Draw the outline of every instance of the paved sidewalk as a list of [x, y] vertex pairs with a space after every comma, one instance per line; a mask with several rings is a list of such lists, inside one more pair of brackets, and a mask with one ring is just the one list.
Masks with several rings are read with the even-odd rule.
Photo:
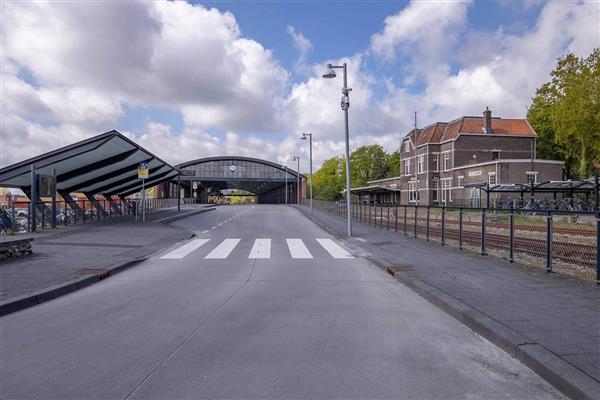
[[[600, 287], [558, 275], [485, 256], [408, 237], [402, 233], [374, 227], [353, 220], [354, 238], [346, 241], [349, 246], [384, 268], [392, 266], [400, 267], [395, 274], [396, 278], [498, 345], [516, 356], [542, 376], [557, 386], [572, 385], [580, 389], [583, 393], [559, 387], [566, 393], [576, 397], [600, 398]], [[346, 234], [346, 220], [314, 209], [312, 219], [342, 239]], [[308, 215], [309, 208], [300, 205], [299, 210]]]
[[181, 240], [191, 237], [193, 233], [164, 224], [170, 220], [191, 215], [208, 209], [200, 206], [185, 206], [179, 213], [175, 207], [152, 211], [147, 213], [147, 223], [135, 222], [132, 216], [123, 216], [86, 224], [58, 227], [57, 229], [12, 236], [13, 237], [30, 237], [34, 239], [32, 243], [33, 255], [7, 260], [0, 262], [0, 303], [65, 284], [83, 277], [101, 274], [111, 268], [141, 259], [154, 252]]

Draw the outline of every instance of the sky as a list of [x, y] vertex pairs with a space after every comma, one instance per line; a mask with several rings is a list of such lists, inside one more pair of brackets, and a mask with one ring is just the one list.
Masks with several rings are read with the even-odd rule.
[[313, 133], [313, 155], [315, 168], [329, 157], [344, 154], [344, 122], [340, 102], [342, 83], [341, 74], [335, 79], [322, 79], [327, 63], [348, 63], [351, 150], [366, 144], [381, 144], [388, 151], [394, 151], [413, 125], [416, 110], [418, 127], [467, 115], [481, 115], [487, 105], [496, 117], [524, 118], [536, 89], [549, 79], [557, 58], [569, 51], [584, 57], [600, 44], [600, 3], [596, 1], [310, 1], [222, 1], [189, 2], [121, 1], [0, 2], [0, 167], [111, 130], [116, 129], [172, 164], [215, 155], [244, 155], [292, 165], [291, 157], [301, 155], [301, 170], [308, 170], [308, 145], [299, 139], [303, 131]]

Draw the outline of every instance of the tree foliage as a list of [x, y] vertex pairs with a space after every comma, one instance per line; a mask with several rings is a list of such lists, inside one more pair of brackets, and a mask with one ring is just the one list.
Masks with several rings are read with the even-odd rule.
[[593, 170], [592, 161], [600, 161], [600, 49], [596, 49], [586, 58], [580, 58], [570, 53], [558, 59], [557, 65], [551, 73], [551, 80], [539, 88], [528, 111], [528, 119], [538, 134], [538, 142], [537, 149], [539, 158], [560, 159], [566, 162], [565, 170], [569, 178], [588, 178]]
[[[368, 181], [376, 180], [399, 175], [399, 151], [390, 154], [386, 153], [382, 146], [375, 144], [376, 145], [362, 146], [352, 152], [350, 156], [351, 168], [351, 187], [365, 186]], [[314, 197], [318, 199], [335, 200], [342, 198], [342, 191], [346, 188], [345, 179], [345, 158], [337, 156], [329, 159], [325, 160], [321, 166], [314, 174], [313, 183]]]

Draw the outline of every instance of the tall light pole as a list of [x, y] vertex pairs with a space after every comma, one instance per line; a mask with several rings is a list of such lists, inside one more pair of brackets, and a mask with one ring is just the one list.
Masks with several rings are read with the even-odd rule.
[[297, 161], [297, 204], [300, 204], [300, 174], [299, 170], [300, 160], [300, 156], [295, 156], [291, 159], [294, 161]]
[[310, 168], [310, 211], [312, 214], [313, 210], [313, 186], [312, 153], [312, 133], [303, 133], [301, 139], [302, 140], [306, 140], [308, 136], [309, 142], [309, 148]]
[[285, 174], [285, 203], [287, 206], [288, 202], [288, 176], [287, 165], [284, 166]]
[[345, 114], [345, 139], [346, 173], [346, 196], [347, 218], [347, 233], [350, 238], [352, 235], [351, 206], [351, 194], [350, 171], [349, 137], [348, 115], [348, 111], [350, 104], [349, 97], [349, 93], [352, 89], [347, 86], [347, 66], [345, 62], [342, 66], [336, 65], [328, 64], [328, 71], [323, 76], [323, 78], [330, 79], [336, 77], [335, 69], [343, 69], [343, 83], [341, 103], [341, 107]]

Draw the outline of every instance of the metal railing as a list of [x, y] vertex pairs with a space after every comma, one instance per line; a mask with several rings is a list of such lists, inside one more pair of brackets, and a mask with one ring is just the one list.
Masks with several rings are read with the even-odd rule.
[[[600, 212], [578, 211], [559, 211], [539, 209], [525, 209], [445, 207], [384, 204], [376, 205], [353, 203], [351, 212], [353, 219], [372, 226], [400, 233], [404, 235], [455, 247], [475, 251], [483, 255], [492, 255], [506, 260], [545, 268], [549, 272], [555, 272], [576, 277], [583, 280], [600, 282]], [[346, 216], [346, 205], [342, 202], [313, 200], [313, 207], [334, 215]]]
[[[53, 214], [51, 201], [39, 201], [36, 205], [36, 229], [50, 229], [61, 225], [66, 226], [100, 221], [128, 215], [133, 216], [140, 215], [142, 208], [142, 200], [138, 199], [110, 200], [103, 199], [94, 201], [86, 200], [77, 200], [70, 203], [64, 200], [56, 201], [56, 208]], [[31, 206], [30, 201], [14, 201], [10, 207], [0, 208], [0, 232], [5, 233], [11, 232], [15, 233], [30, 232], [32, 227]], [[171, 199], [147, 198], [144, 205], [147, 212], [177, 205], [177, 199]]]

